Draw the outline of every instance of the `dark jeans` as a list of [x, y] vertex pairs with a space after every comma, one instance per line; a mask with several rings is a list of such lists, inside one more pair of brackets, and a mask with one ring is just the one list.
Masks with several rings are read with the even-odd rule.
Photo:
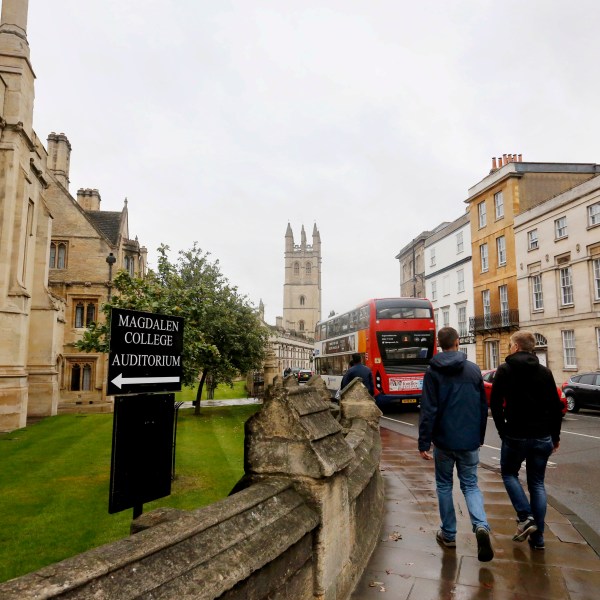
[[[537, 543], [543, 541], [544, 526], [547, 504], [547, 500], [544, 482], [547, 462], [553, 450], [553, 443], [551, 437], [518, 439], [505, 436], [501, 450], [501, 471], [504, 484], [519, 520], [523, 520], [532, 515], [539, 530], [530, 537]], [[529, 502], [518, 477], [522, 462], [526, 460], [526, 476], [530, 499]]]

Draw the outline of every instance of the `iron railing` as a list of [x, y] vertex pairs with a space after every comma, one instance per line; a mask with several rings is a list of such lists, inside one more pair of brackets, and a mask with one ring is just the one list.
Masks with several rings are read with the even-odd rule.
[[518, 309], [511, 309], [495, 313], [490, 313], [486, 315], [477, 316], [469, 318], [469, 331], [474, 334], [478, 333], [482, 333], [490, 331], [510, 331], [519, 328], [519, 313]]

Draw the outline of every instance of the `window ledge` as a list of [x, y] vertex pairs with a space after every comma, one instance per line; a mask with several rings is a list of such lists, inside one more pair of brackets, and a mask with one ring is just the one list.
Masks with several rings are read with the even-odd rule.
[[574, 308], [574, 303], [569, 303], [571, 304], [565, 304], [560, 306], [559, 309], [570, 309]]

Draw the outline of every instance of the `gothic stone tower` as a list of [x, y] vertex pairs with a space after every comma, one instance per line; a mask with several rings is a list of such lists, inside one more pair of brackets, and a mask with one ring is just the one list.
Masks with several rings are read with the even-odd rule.
[[57, 359], [65, 306], [50, 294], [47, 284], [52, 216], [45, 199], [49, 178], [46, 169], [47, 154], [33, 129], [34, 79], [27, 36], [28, 0], [2, 0], [0, 19], [0, 431], [8, 431], [25, 426], [27, 416], [44, 416], [55, 414], [58, 401], [58, 382]]
[[313, 226], [312, 245], [307, 245], [305, 230], [302, 225], [300, 245], [295, 245], [292, 229], [288, 222], [285, 238], [285, 272], [283, 314], [283, 325], [285, 329], [293, 331], [313, 339], [316, 323], [321, 319], [321, 240], [316, 224]]

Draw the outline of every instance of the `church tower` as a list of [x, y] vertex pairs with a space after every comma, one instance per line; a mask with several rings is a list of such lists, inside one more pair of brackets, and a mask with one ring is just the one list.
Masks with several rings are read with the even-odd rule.
[[304, 226], [302, 226], [300, 244], [296, 245], [291, 227], [288, 222], [285, 238], [285, 269], [283, 315], [283, 328], [313, 339], [316, 323], [321, 319], [321, 242], [319, 232], [315, 223], [312, 234], [312, 245], [308, 245]]

